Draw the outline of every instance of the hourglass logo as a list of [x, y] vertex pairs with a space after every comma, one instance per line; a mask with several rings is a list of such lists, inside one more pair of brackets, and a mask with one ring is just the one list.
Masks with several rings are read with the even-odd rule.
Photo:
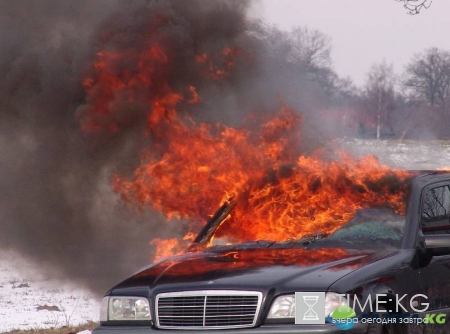
[[325, 292], [295, 292], [295, 324], [325, 324]]

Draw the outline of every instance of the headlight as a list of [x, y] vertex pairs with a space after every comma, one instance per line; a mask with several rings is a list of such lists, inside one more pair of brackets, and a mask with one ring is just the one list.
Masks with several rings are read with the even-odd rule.
[[292, 318], [296, 317], [295, 316], [295, 295], [284, 295], [286, 296], [281, 296], [277, 298], [273, 303], [268, 315], [269, 319]]
[[112, 296], [104, 297], [101, 304], [100, 321], [123, 321], [146, 320], [151, 320], [150, 312], [149, 303], [147, 299], [143, 297], [132, 297]]
[[[268, 315], [268, 319], [294, 318], [295, 318], [295, 294], [291, 295], [286, 295], [278, 297], [273, 303]], [[338, 294], [331, 292], [327, 292], [325, 298], [325, 316], [328, 316], [332, 312], [339, 306], [348, 306], [347, 298], [341, 296], [340, 300]]]

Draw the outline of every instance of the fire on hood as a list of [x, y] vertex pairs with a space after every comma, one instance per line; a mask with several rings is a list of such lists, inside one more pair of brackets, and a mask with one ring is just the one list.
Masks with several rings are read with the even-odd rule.
[[[172, 67], [177, 66], [175, 54], [170, 50], [163, 36], [153, 37], [142, 47], [98, 51], [91, 73], [83, 80], [88, 106], [82, 117], [82, 130], [92, 133], [106, 132], [112, 135], [120, 132], [126, 121], [116, 115], [117, 101], [141, 105], [138, 109], [145, 117], [143, 136], [152, 139], [154, 144], [141, 152], [141, 164], [132, 175], [115, 175], [112, 186], [125, 201], [140, 208], [150, 207], [163, 213], [167, 219], [179, 219], [187, 224], [185, 237], [169, 239], [152, 239], [151, 244], [157, 247], [156, 258], [180, 252], [195, 236], [199, 225], [205, 224], [218, 207], [231, 196], [238, 196], [239, 200], [233, 212], [217, 231], [216, 237], [227, 236], [238, 242], [249, 240], [264, 240], [283, 241], [321, 231], [331, 233], [351, 218], [358, 209], [373, 206], [388, 206], [400, 214], [404, 213], [405, 179], [410, 175], [406, 172], [392, 169], [382, 165], [372, 156], [357, 161], [344, 151], [317, 150], [311, 154], [305, 155], [301, 138], [302, 114], [283, 102], [269, 115], [249, 114], [239, 127], [215, 123], [199, 122], [188, 116], [187, 110], [193, 111], [203, 104], [201, 86], [219, 83], [232, 77], [238, 64], [251, 64], [254, 56], [231, 44], [209, 53], [201, 51], [185, 56], [189, 71], [195, 71], [192, 82], [185, 78], [183, 85], [172, 83]], [[159, 27], [167, 23], [162, 18], [152, 24]]]

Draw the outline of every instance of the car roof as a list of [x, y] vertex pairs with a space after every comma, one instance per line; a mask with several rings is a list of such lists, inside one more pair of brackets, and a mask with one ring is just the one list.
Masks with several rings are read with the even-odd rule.
[[413, 179], [418, 180], [423, 180], [428, 179], [431, 177], [441, 179], [439, 176], [444, 176], [441, 178], [444, 178], [449, 175], [450, 175], [450, 170], [409, 170], [409, 172], [418, 175]]

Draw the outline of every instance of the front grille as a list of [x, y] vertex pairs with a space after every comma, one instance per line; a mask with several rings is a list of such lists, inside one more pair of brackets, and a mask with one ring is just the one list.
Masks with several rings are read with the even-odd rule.
[[248, 327], [255, 326], [262, 300], [262, 293], [253, 291], [210, 290], [204, 291], [193, 291], [162, 293], [157, 295], [156, 300], [156, 324], [158, 328], [188, 329], [218, 329]]

